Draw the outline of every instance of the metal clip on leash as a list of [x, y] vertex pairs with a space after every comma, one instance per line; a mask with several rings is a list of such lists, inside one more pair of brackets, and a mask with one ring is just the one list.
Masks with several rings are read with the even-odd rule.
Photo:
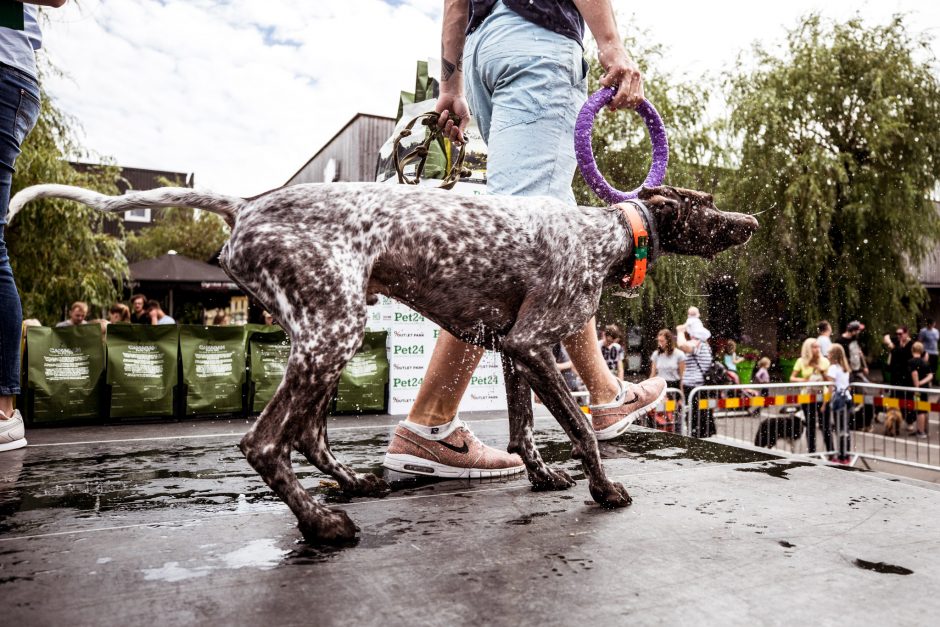
[[[416, 117], [410, 121], [394, 140], [393, 151], [393, 160], [399, 183], [413, 185], [419, 184], [426, 164], [432, 142], [436, 140], [443, 154], [447, 155], [446, 146], [447, 140], [438, 126], [439, 114], [435, 112], [427, 112]], [[463, 168], [466, 149], [466, 141], [460, 145], [455, 159], [449, 159], [451, 166], [439, 187], [445, 189], [451, 189], [461, 177], [469, 177], [470, 171]], [[420, 120], [423, 126], [427, 127], [426, 136], [423, 142], [401, 155], [400, 146], [402, 139], [411, 136], [414, 125]], [[410, 178], [404, 173], [404, 169], [416, 162], [414, 178]], [[450, 119], [457, 125], [460, 121], [460, 117], [451, 115]]]

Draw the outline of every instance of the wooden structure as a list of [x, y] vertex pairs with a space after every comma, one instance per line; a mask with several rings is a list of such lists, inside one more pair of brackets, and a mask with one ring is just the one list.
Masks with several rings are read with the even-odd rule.
[[352, 182], [374, 181], [378, 153], [380, 148], [394, 130], [395, 122], [394, 118], [358, 113], [341, 129], [284, 184], [286, 185], [343, 181]]

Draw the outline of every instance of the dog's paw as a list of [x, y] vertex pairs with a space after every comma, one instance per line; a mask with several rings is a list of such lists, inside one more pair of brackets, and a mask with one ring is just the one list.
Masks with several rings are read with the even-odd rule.
[[589, 488], [592, 498], [601, 506], [608, 509], [620, 508], [628, 506], [632, 503], [632, 499], [623, 485], [619, 483], [612, 482], [608, 482], [598, 486], [590, 486]]
[[309, 519], [299, 521], [298, 526], [305, 540], [312, 544], [346, 545], [356, 543], [359, 529], [344, 510], [327, 510], [323, 514], [311, 515]]
[[388, 495], [391, 491], [391, 487], [384, 479], [373, 474], [357, 474], [352, 485], [348, 486], [343, 491], [354, 496], [377, 497], [382, 498]]
[[551, 468], [547, 466], [543, 466], [541, 470], [528, 472], [529, 479], [532, 484], [534, 491], [550, 491], [565, 490], [577, 484], [575, 482], [565, 470]]

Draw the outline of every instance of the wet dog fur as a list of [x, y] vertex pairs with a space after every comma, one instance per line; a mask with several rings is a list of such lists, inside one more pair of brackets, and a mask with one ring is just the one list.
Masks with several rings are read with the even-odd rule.
[[900, 410], [894, 408], [890, 408], [885, 412], [884, 431], [884, 435], [889, 436], [900, 436], [904, 422], [902, 414]]
[[[69, 186], [43, 185], [22, 190], [11, 202], [10, 219], [31, 199], [50, 196], [74, 199], [104, 211], [120, 212], [143, 207], [190, 206], [220, 214], [233, 229], [219, 259], [226, 273], [276, 317], [291, 338], [291, 352], [283, 383], [239, 445], [250, 464], [295, 514], [305, 539], [319, 544], [354, 541], [358, 528], [343, 510], [329, 508], [315, 501], [298, 480], [291, 466], [291, 451], [297, 450], [350, 495], [385, 496], [390, 486], [379, 476], [358, 473], [334, 458], [327, 441], [326, 418], [342, 369], [360, 345], [366, 324], [367, 305], [382, 294], [398, 299], [463, 341], [501, 351], [509, 406], [510, 451], [521, 455], [534, 490], [563, 490], [575, 484], [567, 472], [545, 465], [534, 443], [530, 386], [558, 420], [581, 458], [592, 498], [604, 507], [624, 507], [632, 501], [625, 487], [605, 476], [592, 428], [555, 368], [551, 347], [580, 329], [596, 311], [604, 283], [616, 283], [633, 268], [631, 227], [619, 208], [573, 207], [552, 199], [497, 196], [465, 196], [434, 189], [385, 184], [293, 185], [247, 199], [181, 188], [164, 188], [111, 197]], [[665, 186], [641, 191], [641, 213], [653, 242], [651, 257], [658, 252], [710, 257], [733, 245], [745, 242], [758, 226], [750, 215], [718, 211], [709, 194]]]

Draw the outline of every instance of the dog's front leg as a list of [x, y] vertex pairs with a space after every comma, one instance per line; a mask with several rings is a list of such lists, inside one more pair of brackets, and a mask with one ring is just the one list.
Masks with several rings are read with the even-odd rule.
[[502, 360], [507, 396], [510, 432], [509, 452], [518, 454], [525, 463], [529, 479], [535, 491], [548, 490], [563, 490], [575, 485], [574, 481], [565, 470], [549, 468], [542, 459], [534, 441], [533, 428], [533, 418], [529, 387], [510, 356], [503, 352]]
[[560, 374], [557, 370], [550, 348], [537, 343], [532, 336], [516, 332], [524, 320], [520, 318], [503, 344], [503, 352], [509, 355], [516, 367], [563, 428], [577, 450], [582, 452], [582, 463], [589, 482], [589, 489], [594, 501], [608, 508], [625, 507], [633, 501], [624, 486], [608, 480], [601, 462], [597, 442], [590, 424], [568, 391]]

